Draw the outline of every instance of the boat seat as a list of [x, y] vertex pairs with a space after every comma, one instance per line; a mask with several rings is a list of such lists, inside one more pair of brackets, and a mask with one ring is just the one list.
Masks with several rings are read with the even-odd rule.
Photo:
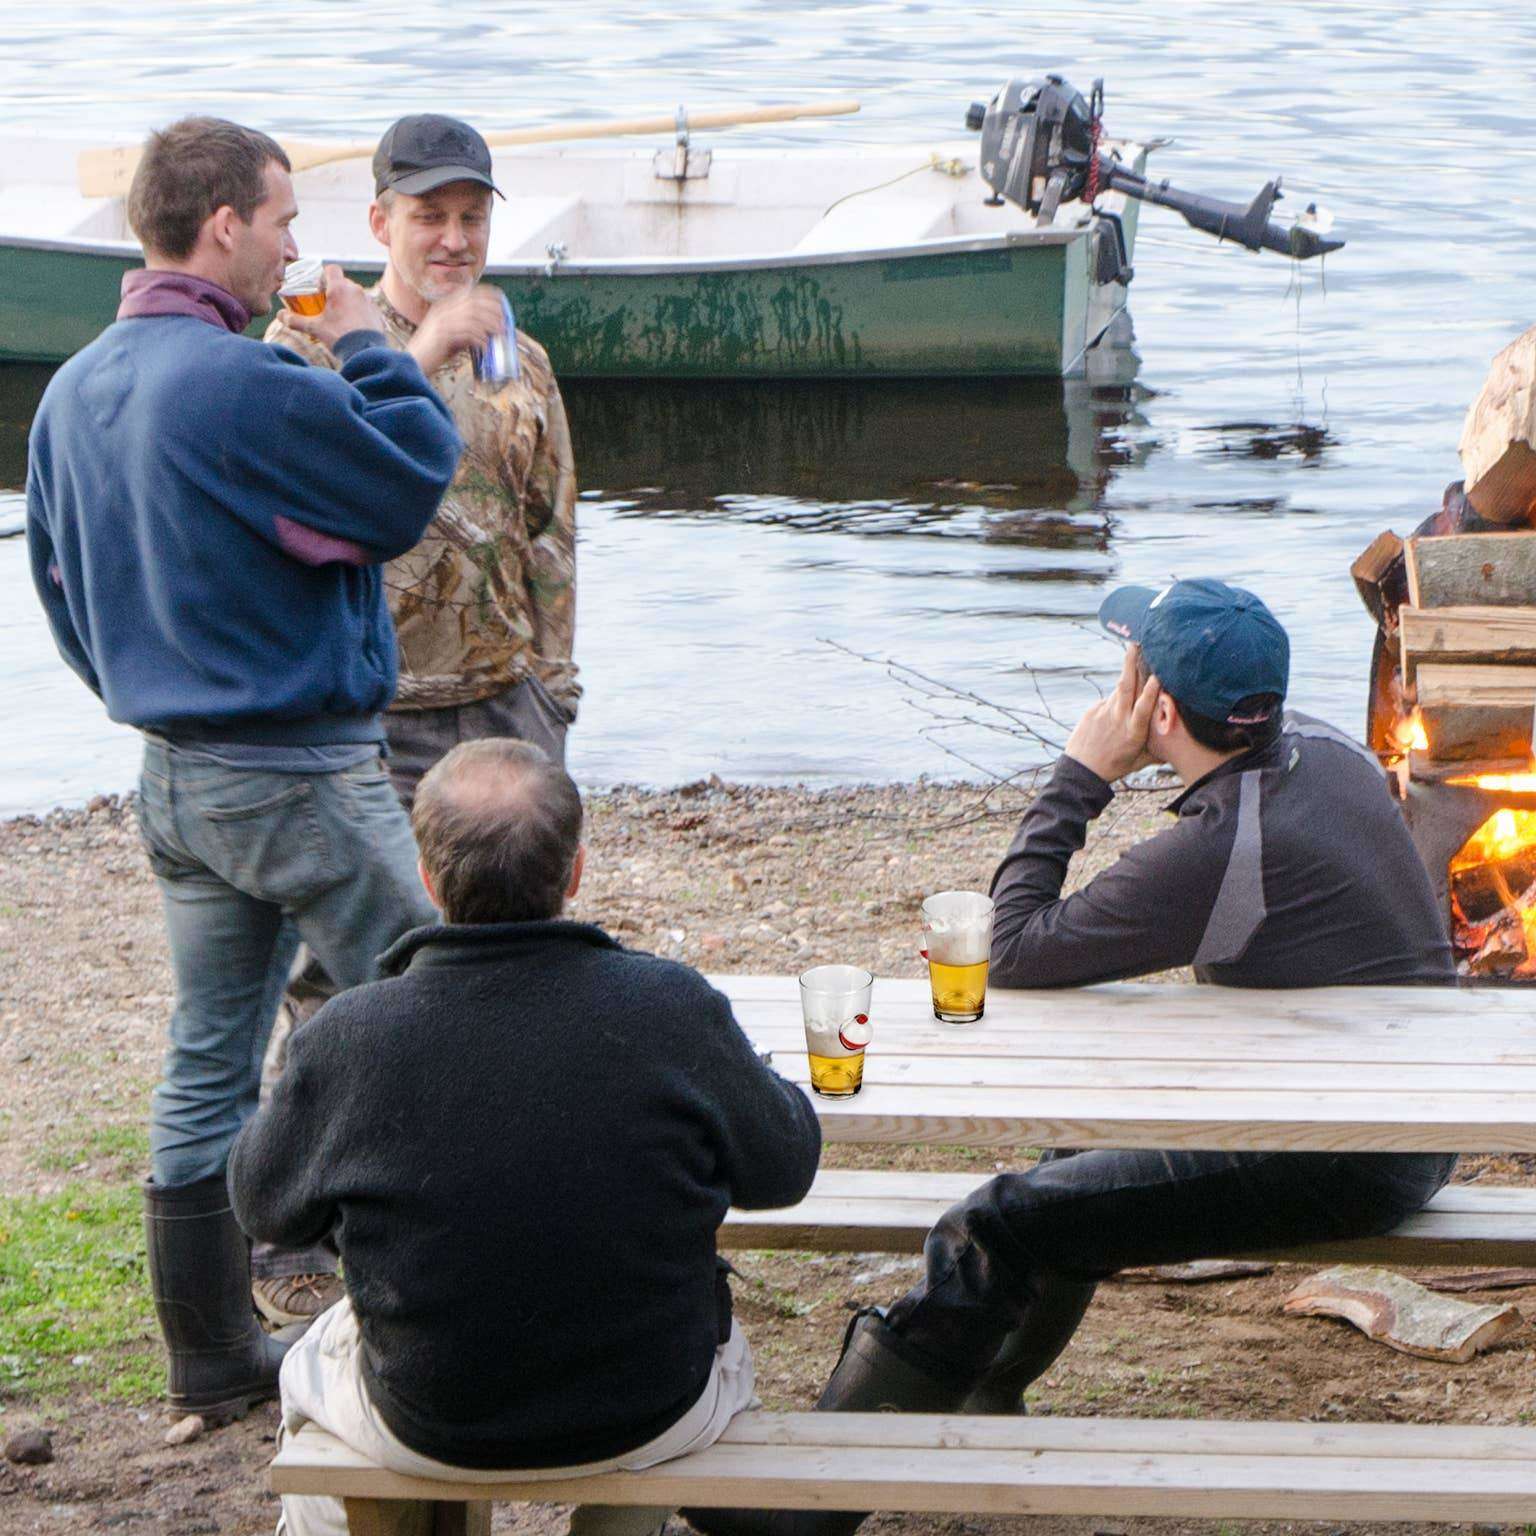
[[837, 204], [814, 225], [792, 249], [797, 253], [866, 249], [875, 250], [901, 248], [935, 236], [953, 233], [953, 206], [951, 202], [922, 201], [911, 197], [883, 199], [857, 195]]
[[547, 256], [545, 246], [553, 240], [570, 237], [572, 216], [580, 206], [581, 199], [573, 195], [525, 196], [510, 195], [504, 204], [497, 204], [493, 213], [489, 257], [490, 261], [541, 260]]
[[4, 191], [8, 206], [26, 209], [26, 236], [43, 239], [132, 239], [123, 227], [120, 199], [82, 199], [72, 186], [15, 182], [5, 184]]

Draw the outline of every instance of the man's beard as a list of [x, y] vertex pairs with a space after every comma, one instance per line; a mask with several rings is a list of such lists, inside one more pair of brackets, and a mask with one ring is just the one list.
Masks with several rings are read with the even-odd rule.
[[426, 303], [434, 304], [467, 290], [473, 284], [472, 269], [468, 266], [456, 269], [470, 275], [468, 281], [454, 281], [435, 277], [424, 271], [420, 278], [413, 281], [408, 279], [409, 284]]

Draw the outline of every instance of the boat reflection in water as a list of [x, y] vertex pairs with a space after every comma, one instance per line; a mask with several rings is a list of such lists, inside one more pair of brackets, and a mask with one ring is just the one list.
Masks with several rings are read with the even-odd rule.
[[1050, 548], [1107, 549], [1109, 535], [1103, 495], [1117, 469], [1141, 460], [1149, 450], [1135, 383], [1008, 380], [616, 385], [591, 381], [572, 382], [565, 390], [580, 481], [590, 497], [624, 502], [626, 516], [720, 520], [867, 536], [917, 534]]
[[25, 487], [27, 438], [33, 416], [55, 368], [49, 365], [16, 364], [0, 366], [0, 537], [22, 531], [22, 510], [20, 501], [8, 502], [5, 492], [21, 493]]

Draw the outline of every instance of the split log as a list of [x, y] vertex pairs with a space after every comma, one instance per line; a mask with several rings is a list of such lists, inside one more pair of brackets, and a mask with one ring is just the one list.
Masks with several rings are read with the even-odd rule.
[[1411, 537], [1406, 543], [1408, 601], [1419, 609], [1470, 606], [1522, 607], [1536, 604], [1536, 540], [1527, 532], [1467, 534], [1433, 537]]
[[1532, 752], [1533, 725], [1536, 721], [1536, 667], [1453, 665], [1423, 662], [1417, 667], [1417, 697], [1431, 756], [1440, 760], [1529, 759]]
[[1388, 626], [1406, 591], [1406, 581], [1403, 539], [1391, 530], [1383, 530], [1352, 564], [1350, 570], [1363, 604], [1379, 626]]
[[1536, 665], [1536, 607], [1468, 606], [1425, 608], [1403, 605], [1398, 611], [1402, 676], [1411, 685], [1419, 662], [1428, 661], [1442, 663], [1495, 663]]
[[1478, 1305], [1443, 1296], [1392, 1272], [1378, 1267], [1341, 1265], [1321, 1272], [1300, 1284], [1283, 1303], [1284, 1312], [1297, 1315], [1337, 1316], [1357, 1327], [1369, 1337], [1399, 1351], [1424, 1358], [1463, 1363], [1519, 1328], [1524, 1320], [1515, 1306]]
[[1536, 512], [1536, 329], [1532, 327], [1495, 356], [1480, 393], [1467, 414], [1459, 445], [1467, 496], [1480, 517], [1506, 525], [1530, 520]]
[[1469, 924], [1489, 923], [1513, 903], [1519, 907], [1536, 904], [1526, 899], [1536, 884], [1536, 846], [1514, 850], [1506, 858], [1495, 858], [1458, 868], [1453, 864], [1449, 877], [1450, 889], [1462, 917]]

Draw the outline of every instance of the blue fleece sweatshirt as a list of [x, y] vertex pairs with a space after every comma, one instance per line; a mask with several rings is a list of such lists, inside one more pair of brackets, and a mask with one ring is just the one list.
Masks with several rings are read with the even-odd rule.
[[28, 442], [27, 527], [33, 578], [65, 661], [103, 698], [112, 719], [182, 740], [312, 744], [373, 739], [397, 681], [396, 645], [378, 566], [415, 546], [456, 469], [461, 443], [448, 412], [412, 358], [365, 331], [342, 339], [340, 373], [308, 366], [297, 355], [182, 314], [120, 320], [58, 370], [45, 393]]

